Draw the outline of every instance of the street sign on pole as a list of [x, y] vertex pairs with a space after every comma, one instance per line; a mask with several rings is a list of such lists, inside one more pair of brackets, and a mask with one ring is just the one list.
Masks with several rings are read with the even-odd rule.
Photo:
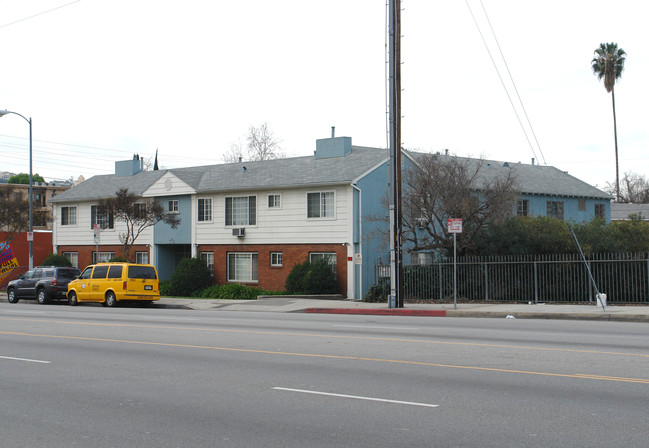
[[33, 237], [34, 233], [30, 231], [28, 232], [27, 233], [27, 239], [26, 239], [27, 241], [32, 242], [34, 239], [34, 235]]
[[449, 218], [447, 221], [447, 228], [448, 232], [453, 234], [454, 248], [454, 264], [453, 262], [454, 270], [454, 309], [457, 309], [457, 245], [456, 238], [458, 233], [462, 233], [462, 218]]
[[460, 218], [449, 218], [447, 221], [447, 227], [448, 233], [462, 233], [462, 219]]

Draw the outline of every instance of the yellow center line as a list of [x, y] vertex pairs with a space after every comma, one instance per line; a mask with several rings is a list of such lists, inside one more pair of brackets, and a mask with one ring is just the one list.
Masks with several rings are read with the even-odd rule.
[[162, 325], [153, 325], [110, 323], [82, 322], [39, 319], [31, 319], [0, 317], [0, 320], [28, 322], [42, 322], [72, 325], [106, 327], [138, 328], [206, 332], [222, 333], [267, 335], [301, 337], [381, 341], [416, 343], [423, 344], [479, 347], [542, 351], [577, 353], [622, 356], [649, 358], [649, 354], [616, 352], [609, 351], [540, 347], [464, 342], [441, 341], [386, 337], [355, 336], [289, 332], [221, 329], [215, 328], [202, 328]]
[[165, 347], [201, 349], [236, 352], [316, 358], [351, 360], [434, 367], [459, 369], [490, 372], [520, 374], [581, 379], [649, 384], [649, 379], [616, 377], [581, 374], [566, 374], [518, 370], [444, 364], [426, 362], [350, 356], [305, 353], [250, 349], [184, 344], [142, 341], [72, 336], [38, 334], [19, 332], [0, 331], [0, 334], [46, 338], [104, 342], [145, 345]]

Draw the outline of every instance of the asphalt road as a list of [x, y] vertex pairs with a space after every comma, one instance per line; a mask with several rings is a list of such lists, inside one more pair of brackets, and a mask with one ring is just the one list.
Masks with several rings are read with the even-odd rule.
[[0, 446], [7, 447], [551, 447], [642, 447], [649, 441], [649, 326], [643, 323], [377, 316], [323, 315], [126, 308], [108, 309], [98, 306], [33, 305], [0, 303]]

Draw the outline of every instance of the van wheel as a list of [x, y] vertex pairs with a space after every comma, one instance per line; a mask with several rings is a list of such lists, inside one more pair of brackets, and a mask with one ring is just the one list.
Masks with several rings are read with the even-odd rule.
[[106, 306], [110, 307], [114, 307], [117, 305], [117, 301], [114, 292], [110, 291], [106, 292], [105, 301]]
[[14, 288], [10, 288], [7, 292], [8, 302], [14, 304], [18, 302], [20, 300], [16, 297]]
[[45, 292], [44, 288], [40, 288], [42, 289], [39, 289], [37, 295], [37, 299], [40, 304], [47, 304], [49, 301], [49, 297], [47, 293]]
[[71, 306], [77, 306], [78, 304], [77, 296], [75, 291], [70, 291], [68, 294], [68, 304]]

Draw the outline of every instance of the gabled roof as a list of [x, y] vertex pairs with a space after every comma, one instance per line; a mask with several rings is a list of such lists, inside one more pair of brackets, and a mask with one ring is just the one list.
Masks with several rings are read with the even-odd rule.
[[86, 200], [96, 200], [110, 196], [121, 188], [128, 188], [129, 192], [141, 195], [166, 172], [171, 172], [198, 193], [261, 190], [285, 188], [314, 187], [350, 183], [376, 165], [387, 160], [387, 150], [354, 146], [351, 152], [343, 156], [320, 159], [313, 156], [298, 157], [252, 162], [246, 162], [141, 172], [132, 176], [99, 175], [93, 177], [54, 198], [52, 202], [70, 202]]
[[[612, 200], [613, 196], [598, 189], [552, 166], [535, 165], [489, 160], [484, 159], [479, 171], [479, 178], [486, 183], [491, 181], [498, 177], [505, 176], [511, 172], [515, 175], [519, 190], [522, 194], [552, 196], [590, 198]], [[466, 162], [475, 167], [481, 159], [457, 157], [461, 162]], [[431, 154], [425, 154], [413, 152], [408, 152], [416, 162], [418, 158]], [[439, 154], [436, 157], [456, 157]]]

